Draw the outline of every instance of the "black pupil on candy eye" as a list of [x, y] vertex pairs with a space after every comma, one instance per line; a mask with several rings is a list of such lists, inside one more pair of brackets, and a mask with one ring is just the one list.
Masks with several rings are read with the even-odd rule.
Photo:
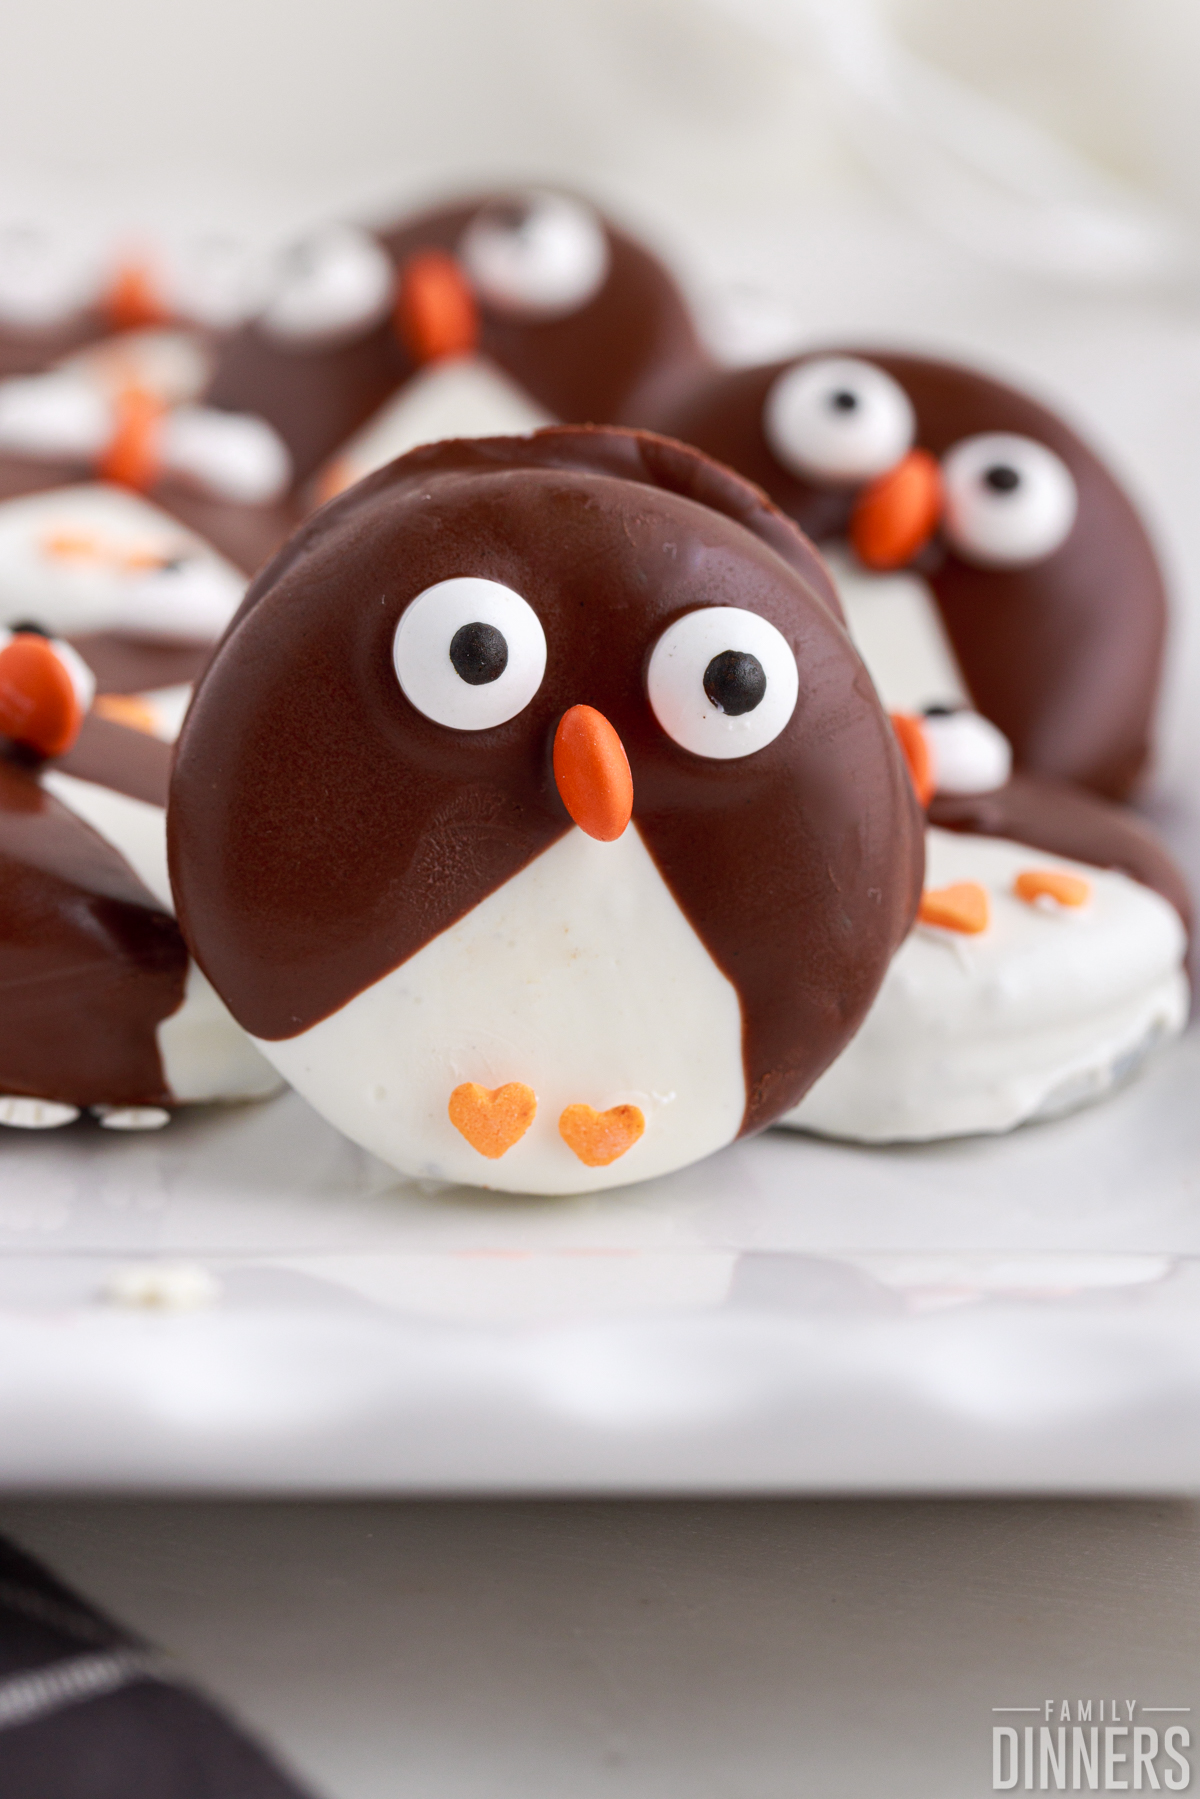
[[1020, 485], [1020, 476], [1017, 470], [1008, 465], [998, 464], [987, 469], [984, 476], [984, 482], [994, 492], [1004, 495], [1011, 493]]
[[766, 674], [759, 660], [751, 654], [727, 649], [713, 657], [706, 668], [703, 681], [704, 690], [711, 703], [719, 710], [729, 716], [738, 716], [754, 710], [764, 698], [767, 684]]
[[844, 413], [852, 412], [856, 410], [859, 404], [859, 399], [856, 393], [848, 389], [840, 389], [831, 393], [828, 398], [828, 404], [831, 410]]
[[452, 666], [463, 681], [473, 686], [485, 685], [498, 679], [504, 672], [508, 659], [508, 645], [502, 633], [492, 625], [480, 622], [473, 622], [461, 626], [455, 633], [451, 641], [449, 653]]

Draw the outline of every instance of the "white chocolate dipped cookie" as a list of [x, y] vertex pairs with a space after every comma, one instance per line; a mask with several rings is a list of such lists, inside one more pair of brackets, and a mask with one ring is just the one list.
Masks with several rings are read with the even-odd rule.
[[1098, 1098], [1119, 1082], [1155, 1047], [1181, 1031], [1187, 1019], [1186, 934], [1177, 912], [1164, 898], [1121, 872], [1089, 866], [1014, 843], [931, 828], [927, 835], [926, 895], [921, 918], [897, 953], [865, 1024], [845, 1052], [782, 1122], [789, 1127], [864, 1142], [883, 1143], [1005, 1131], [1031, 1119], [1051, 1117]]

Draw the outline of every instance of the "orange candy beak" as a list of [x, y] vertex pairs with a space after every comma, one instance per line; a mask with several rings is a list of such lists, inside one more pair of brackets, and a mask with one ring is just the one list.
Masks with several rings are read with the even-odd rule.
[[416, 363], [423, 364], [468, 353], [475, 349], [479, 336], [479, 315], [474, 296], [459, 263], [444, 251], [430, 250], [413, 255], [401, 270], [395, 317], [397, 332]]
[[158, 445], [164, 406], [155, 397], [139, 389], [131, 388], [120, 395], [117, 401], [117, 415], [113, 435], [100, 461], [99, 472], [108, 480], [141, 491], [149, 490], [161, 472]]
[[114, 329], [121, 331], [160, 325], [169, 322], [170, 313], [162, 299], [150, 268], [142, 262], [130, 260], [119, 267], [105, 297], [105, 310]]
[[910, 561], [931, 537], [942, 512], [941, 473], [936, 459], [926, 451], [916, 448], [864, 490], [854, 507], [849, 529], [850, 542], [861, 562], [869, 568], [881, 571], [900, 568]]
[[0, 734], [47, 757], [63, 754], [77, 739], [84, 714], [68, 671], [48, 640], [38, 635], [21, 633], [13, 637], [0, 653]]
[[559, 793], [574, 823], [589, 836], [608, 843], [620, 837], [630, 822], [633, 804], [633, 780], [627, 757], [617, 732], [600, 712], [586, 705], [575, 705], [565, 713], [556, 730], [553, 748], [553, 769]]
[[927, 809], [936, 789], [936, 775], [929, 743], [920, 719], [914, 715], [895, 713], [890, 715], [890, 720], [900, 745], [918, 802], [922, 809]]

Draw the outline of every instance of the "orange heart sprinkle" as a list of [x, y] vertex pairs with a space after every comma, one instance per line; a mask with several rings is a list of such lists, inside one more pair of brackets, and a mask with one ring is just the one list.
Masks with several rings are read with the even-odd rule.
[[1020, 871], [1016, 877], [1013, 890], [1016, 896], [1030, 905], [1045, 897], [1051, 899], [1061, 906], [1074, 908], [1085, 905], [1091, 896], [1091, 883], [1084, 878], [1062, 871], [1042, 869]]
[[638, 1107], [629, 1104], [616, 1106], [600, 1113], [587, 1104], [574, 1104], [565, 1108], [559, 1119], [559, 1131], [565, 1143], [587, 1167], [605, 1167], [624, 1154], [641, 1138], [645, 1129], [644, 1115]]
[[95, 714], [129, 728], [151, 736], [156, 735], [157, 721], [152, 707], [139, 696], [112, 693], [100, 695], [95, 699], [92, 709]]
[[526, 1133], [536, 1114], [537, 1102], [534, 1091], [524, 1083], [512, 1082], [490, 1091], [475, 1082], [465, 1082], [456, 1087], [450, 1097], [448, 1111], [450, 1121], [478, 1153], [490, 1159], [499, 1159]]
[[945, 888], [924, 891], [918, 910], [918, 920], [922, 923], [965, 934], [977, 934], [986, 930], [989, 922], [989, 904], [987, 890], [978, 883], [967, 881], [953, 884]]

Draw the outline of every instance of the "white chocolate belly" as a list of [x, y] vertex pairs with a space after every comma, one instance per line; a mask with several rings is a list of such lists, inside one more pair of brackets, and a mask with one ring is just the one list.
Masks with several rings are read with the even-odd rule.
[[848, 629], [887, 710], [916, 713], [931, 705], [970, 705], [970, 696], [931, 591], [921, 575], [905, 569], [889, 575], [866, 571], [847, 550], [835, 545], [821, 546], [830, 568], [846, 615]]
[[[740, 1128], [746, 1102], [740, 1000], [683, 914], [632, 825], [614, 843], [600, 843], [574, 829], [453, 926], [335, 1013], [295, 1038], [259, 1045], [283, 1075], [342, 1132], [407, 1174], [515, 1191], [565, 1193], [621, 1185], [693, 1163], [731, 1141]], [[534, 1089], [538, 1111], [526, 1134], [496, 1161], [481, 1156], [451, 1124], [447, 1108], [454, 1088], [471, 1081], [491, 1090], [515, 1081]], [[558, 1117], [572, 1103], [603, 1111], [618, 1105], [636, 1105], [646, 1117], [643, 1137], [608, 1167], [586, 1167], [559, 1136]]]
[[[1101, 1097], [1156, 1045], [1182, 1031], [1189, 1005], [1183, 924], [1162, 897], [1120, 873], [1095, 869], [1014, 843], [929, 829], [926, 887], [974, 880], [988, 889], [992, 920], [986, 933], [969, 936], [918, 925], [895, 956], [869, 1016], [851, 1044], [782, 1123], [791, 1127], [864, 1142], [910, 1141], [1004, 1131], [1030, 1119], [1052, 1116]], [[1011, 890], [1018, 871], [1059, 867], [1084, 876], [1093, 890], [1086, 908], [1052, 910], [1018, 900]]]
[[499, 435], [523, 435], [555, 421], [494, 364], [480, 356], [470, 355], [436, 362], [410, 379], [337, 454], [322, 485], [322, 497], [329, 497], [415, 447], [445, 439]]
[[246, 578], [204, 541], [147, 500], [127, 490], [97, 481], [0, 502], [0, 625], [30, 619], [59, 636], [107, 631], [186, 640], [218, 638], [241, 602]]

